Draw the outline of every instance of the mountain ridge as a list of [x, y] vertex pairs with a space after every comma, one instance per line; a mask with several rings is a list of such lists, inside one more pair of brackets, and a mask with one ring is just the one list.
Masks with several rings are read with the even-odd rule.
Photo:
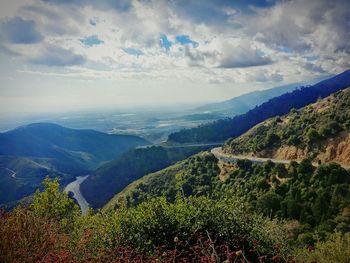
[[[59, 177], [63, 185], [71, 181], [78, 175], [84, 175], [90, 172], [104, 162], [114, 158], [131, 149], [138, 146], [148, 145], [149, 142], [137, 136], [119, 135], [111, 135], [92, 130], [80, 130], [67, 128], [56, 124], [48, 123], [34, 123], [17, 128], [0, 134], [0, 184], [4, 187], [0, 187], [0, 204], [3, 203], [13, 202], [33, 193], [37, 188], [41, 188], [41, 183], [45, 176], [52, 177]], [[8, 173], [10, 169], [14, 173]]]
[[281, 86], [268, 89], [260, 90], [255, 91], [246, 93], [241, 95], [224, 101], [213, 103], [209, 103], [198, 107], [193, 110], [198, 111], [203, 111], [213, 113], [220, 113], [226, 116], [231, 117], [235, 115], [242, 114], [250, 110], [256, 106], [272, 98], [280, 95], [284, 93], [292, 91], [298, 88], [302, 84], [298, 83], [294, 83], [287, 85]]
[[284, 116], [266, 120], [251, 129], [239, 137], [226, 141], [223, 148], [225, 153], [248, 156], [290, 160], [300, 160], [306, 158], [312, 158], [318, 162], [337, 162], [345, 167], [350, 166], [350, 110], [350, 88], [347, 88], [316, 102], [298, 110], [293, 110]]
[[319, 97], [323, 98], [339, 90], [346, 88], [350, 85], [350, 69], [330, 78], [311, 86], [301, 88], [274, 98], [258, 106], [244, 114], [229, 118], [220, 120], [191, 129], [185, 129], [181, 131], [173, 133], [168, 136], [168, 141], [171, 142], [180, 143], [216, 141], [223, 141], [232, 137], [236, 137], [242, 134], [257, 124], [269, 118], [279, 115], [283, 115], [287, 113], [293, 108], [300, 108], [316, 101]]

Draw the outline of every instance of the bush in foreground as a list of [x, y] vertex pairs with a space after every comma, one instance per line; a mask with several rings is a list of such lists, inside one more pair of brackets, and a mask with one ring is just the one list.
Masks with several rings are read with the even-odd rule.
[[295, 253], [298, 262], [307, 263], [311, 263], [315, 262], [320, 263], [348, 263], [350, 258], [350, 234], [341, 235], [340, 233], [334, 233], [329, 240], [321, 242], [316, 243], [315, 247], [311, 247], [299, 250]]
[[247, 206], [235, 199], [223, 199], [217, 202], [205, 197], [184, 199], [179, 198], [173, 203], [169, 203], [163, 198], [153, 199], [134, 208], [123, 208], [118, 211], [107, 213], [100, 212], [83, 216], [76, 213], [76, 206], [70, 201], [65, 193], [59, 192], [57, 180], [52, 182], [46, 180], [44, 192], [36, 194], [32, 205], [26, 208], [19, 207], [8, 213], [2, 212], [0, 218], [0, 240], [0, 262], [149, 262], [157, 259], [163, 262], [221, 262], [226, 260], [240, 262], [286, 262], [288, 255], [288, 247], [283, 230], [280, 224], [250, 212]]

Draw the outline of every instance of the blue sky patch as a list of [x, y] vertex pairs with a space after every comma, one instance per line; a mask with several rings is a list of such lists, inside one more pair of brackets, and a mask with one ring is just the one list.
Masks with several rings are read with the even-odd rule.
[[143, 52], [141, 50], [133, 48], [123, 48], [122, 50], [126, 53], [130, 55], [133, 55], [139, 57], [137, 56], [143, 55]]
[[285, 46], [282, 46], [278, 48], [278, 50], [286, 53], [292, 53], [293, 51], [294, 50], [290, 48]]
[[188, 35], [179, 35], [177, 36], [176, 37], [176, 41], [182, 45], [191, 44], [193, 45], [191, 46], [195, 48], [198, 47], [198, 42], [191, 40]]
[[304, 57], [308, 60], [306, 61], [314, 61], [319, 60], [320, 57], [317, 55], [312, 55]]
[[92, 36], [87, 37], [83, 39], [80, 39], [80, 40], [85, 46], [89, 46], [90, 47], [96, 45], [98, 45], [104, 43], [104, 41], [99, 39], [96, 35], [92, 35]]
[[166, 35], [162, 33], [161, 35], [160, 33], [160, 43], [161, 47], [165, 48], [167, 52], [168, 51], [169, 51], [170, 48], [172, 44], [172, 42], [168, 40], [167, 36]]

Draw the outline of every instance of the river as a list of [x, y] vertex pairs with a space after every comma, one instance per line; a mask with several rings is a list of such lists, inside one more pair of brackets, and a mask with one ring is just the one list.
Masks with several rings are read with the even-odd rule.
[[88, 175], [85, 176], [80, 176], [76, 177], [76, 180], [70, 183], [65, 187], [64, 191], [68, 193], [68, 192], [72, 192], [74, 194], [73, 197], [78, 203], [80, 207], [82, 214], [86, 214], [87, 210], [88, 212], [89, 204], [84, 197], [80, 191], [80, 184], [90, 176]]

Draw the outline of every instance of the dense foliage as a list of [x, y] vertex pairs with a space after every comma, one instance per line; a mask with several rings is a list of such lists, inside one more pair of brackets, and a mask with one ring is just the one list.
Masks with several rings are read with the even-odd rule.
[[345, 72], [334, 77], [309, 87], [305, 87], [272, 99], [242, 115], [236, 116], [232, 118], [221, 120], [195, 128], [183, 130], [169, 135], [168, 140], [172, 142], [186, 143], [187, 142], [205, 142], [224, 141], [232, 137], [236, 137], [242, 134], [257, 124], [271, 117], [284, 115], [294, 108], [297, 109], [301, 108], [311, 103], [316, 102], [318, 98], [324, 98], [335, 92], [346, 88], [350, 86], [350, 71], [345, 71]]
[[269, 121], [264, 125], [259, 125], [253, 129], [247, 134], [238, 138], [229, 140], [224, 147], [226, 151], [242, 154], [243, 153], [252, 152], [258, 155], [262, 152], [266, 155], [269, 150], [285, 145], [292, 145], [298, 148], [303, 149], [307, 148], [315, 154], [322, 150], [322, 142], [331, 137], [333, 138], [342, 132], [350, 132], [350, 89], [346, 89], [338, 92], [320, 101], [313, 105], [308, 106], [300, 110], [292, 110], [289, 114], [282, 118], [278, 117]]
[[213, 184], [215, 184], [219, 169], [216, 163], [216, 159], [213, 155], [206, 153], [201, 153], [190, 157], [183, 161], [158, 172], [143, 177], [131, 184], [113, 198], [106, 206], [107, 209], [116, 208], [122, 203], [128, 206], [134, 206], [150, 198], [165, 195], [168, 201], [174, 201], [178, 192], [187, 197], [193, 195], [210, 195], [212, 192]]
[[81, 185], [81, 191], [89, 203], [95, 208], [103, 207], [114, 195], [123, 190], [127, 185], [145, 175], [162, 169], [180, 160], [182, 160], [206, 147], [185, 147], [171, 148], [157, 147], [153, 147], [134, 149], [124, 154], [118, 158], [103, 165], [96, 170], [93, 175], [86, 179]]
[[324, 242], [317, 242], [314, 248], [308, 248], [300, 249], [294, 252], [298, 261], [298, 262], [309, 263], [317, 262], [318, 263], [328, 263], [332, 262], [341, 263], [348, 263], [350, 258], [350, 235], [348, 234], [343, 236], [339, 233], [338, 233], [331, 236], [330, 239]]
[[234, 168], [228, 171], [224, 179], [219, 180], [219, 169], [217, 161], [214, 156], [208, 153], [203, 153], [188, 159], [181, 163], [157, 173], [147, 176], [136, 182], [116, 197], [113, 203], [109, 203], [109, 208], [123, 203], [132, 206], [157, 196], [165, 196], [169, 201], [173, 201], [179, 191], [186, 197], [191, 196], [206, 195], [213, 199], [219, 200], [228, 196], [239, 196], [248, 202], [258, 211], [270, 217], [276, 217], [291, 220], [296, 220], [294, 225], [295, 237], [302, 243], [312, 243], [319, 238], [324, 239], [331, 233], [338, 231], [343, 233], [350, 232], [350, 172], [335, 163], [321, 165], [317, 168], [313, 167], [309, 160], [304, 160], [300, 164], [293, 162], [289, 165], [276, 164], [269, 162], [263, 164], [253, 163], [247, 160], [238, 161]]
[[267, 219], [252, 212], [247, 205], [235, 198], [226, 198], [219, 201], [215, 201], [205, 197], [184, 199], [180, 197], [176, 199], [174, 203], [167, 202], [164, 198], [154, 199], [144, 203], [134, 208], [122, 208], [116, 212], [79, 215], [73, 201], [68, 198], [67, 194], [59, 192], [57, 181], [51, 181], [45, 180], [46, 187], [44, 192], [39, 192], [35, 195], [33, 203], [29, 208], [23, 208], [19, 207], [9, 213], [1, 212], [0, 217], [0, 262], [153, 262], [157, 259], [163, 262], [222, 262], [226, 260], [241, 262], [284, 262], [288, 259], [289, 247], [285, 237], [285, 230], [278, 222]]

